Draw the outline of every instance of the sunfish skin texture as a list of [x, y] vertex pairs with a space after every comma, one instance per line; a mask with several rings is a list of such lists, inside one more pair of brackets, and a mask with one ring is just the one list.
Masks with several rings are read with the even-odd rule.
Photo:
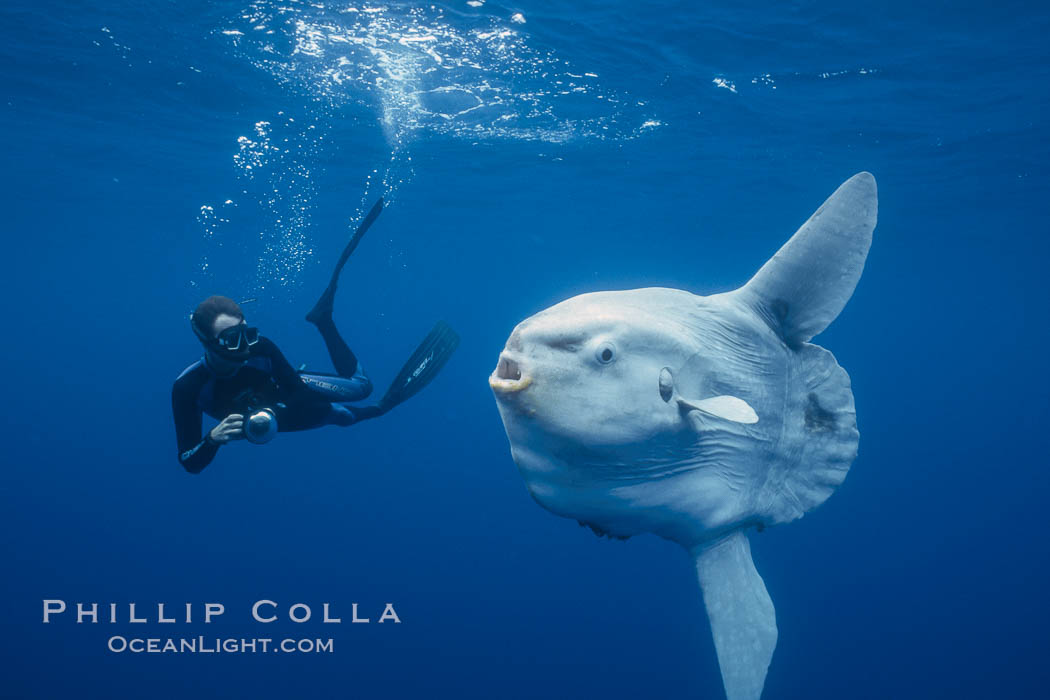
[[658, 288], [596, 292], [573, 297], [520, 322], [512, 332], [489, 380], [510, 442], [511, 454], [532, 497], [547, 510], [590, 526], [596, 533], [622, 538], [648, 532], [682, 544], [694, 558], [729, 700], [758, 699], [776, 641], [775, 613], [766, 589], [752, 562], [745, 530], [792, 521], [826, 500], [843, 479], [856, 455], [859, 437], [849, 379], [830, 352], [808, 341], [834, 320], [850, 298], [862, 272], [877, 217], [877, 191], [874, 176], [860, 172], [842, 185], [744, 287], [703, 298], [681, 290]]

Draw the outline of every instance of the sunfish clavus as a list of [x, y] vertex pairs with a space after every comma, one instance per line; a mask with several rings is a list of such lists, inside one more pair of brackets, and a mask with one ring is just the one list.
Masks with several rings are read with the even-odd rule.
[[705, 297], [666, 287], [590, 293], [568, 299], [521, 322], [513, 331], [490, 379], [515, 461], [531, 495], [544, 509], [587, 525], [597, 533], [622, 538], [649, 532], [679, 543], [693, 555], [728, 700], [759, 699], [778, 635], [773, 605], [752, 560], [746, 530], [792, 521], [826, 500], [843, 480], [857, 453], [859, 436], [849, 378], [830, 352], [809, 342], [840, 314], [861, 276], [877, 217], [877, 189], [873, 175], [861, 172], [845, 182], [743, 288]]

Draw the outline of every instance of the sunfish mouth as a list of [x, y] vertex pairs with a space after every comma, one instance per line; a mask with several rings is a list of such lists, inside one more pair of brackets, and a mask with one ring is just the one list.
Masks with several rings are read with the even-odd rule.
[[505, 394], [519, 392], [527, 388], [532, 382], [532, 378], [524, 374], [518, 361], [503, 353], [500, 357], [496, 368], [490, 376], [489, 381], [490, 386], [494, 392]]

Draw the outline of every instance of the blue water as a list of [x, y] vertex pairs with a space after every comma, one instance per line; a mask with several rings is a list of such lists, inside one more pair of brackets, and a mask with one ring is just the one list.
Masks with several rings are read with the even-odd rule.
[[[486, 379], [509, 332], [520, 319], [578, 292], [661, 285], [708, 294], [741, 285], [845, 178], [864, 169], [879, 178], [881, 216], [863, 278], [844, 314], [818, 339], [852, 375], [861, 434], [860, 454], [841, 489], [803, 520], [752, 537], [754, 557], [776, 606], [780, 635], [764, 698], [1013, 698], [1045, 696], [1050, 676], [1047, 418], [1047, 308], [1050, 12], [1031, 3], [548, 3], [484, 4], [112, 2], [6, 2], [0, 11], [4, 335], [0, 553], [3, 557], [0, 697], [9, 698], [396, 698], [722, 698], [721, 680], [692, 565], [679, 547], [651, 536], [613, 543], [537, 507], [518, 478]], [[177, 464], [169, 394], [173, 378], [200, 355], [186, 315], [208, 293], [258, 299], [244, 310], [294, 363], [329, 369], [321, 339], [303, 319], [361, 213], [382, 193], [391, 204], [347, 266], [337, 301], [337, 321], [381, 388], [435, 320], [445, 318], [462, 334], [462, 347], [433, 386], [382, 420], [227, 447], [199, 477]], [[105, 649], [110, 636], [200, 636], [333, 638], [334, 654], [117, 654]], [[42, 600], [150, 605], [223, 602], [228, 612], [212, 624], [75, 624], [69, 613], [42, 625]], [[253, 623], [248, 608], [259, 599], [332, 607], [344, 624]], [[375, 624], [386, 602], [394, 603], [402, 624]], [[372, 624], [349, 624], [354, 601]]]

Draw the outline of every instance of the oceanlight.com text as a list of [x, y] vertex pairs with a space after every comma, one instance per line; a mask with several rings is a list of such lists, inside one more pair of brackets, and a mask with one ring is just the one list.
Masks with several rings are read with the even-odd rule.
[[109, 651], [115, 653], [303, 653], [334, 653], [333, 639], [308, 638], [275, 640], [271, 638], [220, 638], [203, 636], [187, 638], [130, 638], [116, 635], [109, 638], [107, 645]]

